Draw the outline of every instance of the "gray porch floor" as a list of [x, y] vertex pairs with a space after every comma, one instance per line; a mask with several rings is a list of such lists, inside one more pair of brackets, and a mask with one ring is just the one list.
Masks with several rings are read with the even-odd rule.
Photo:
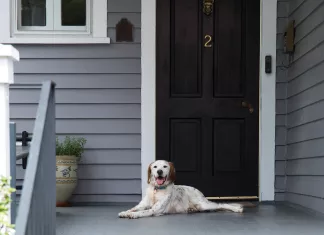
[[61, 208], [57, 208], [57, 235], [105, 235], [109, 234], [114, 235], [138, 235], [167, 235], [171, 234], [182, 235], [205, 235], [224, 234], [228, 235], [237, 234], [244, 234], [251, 235], [255, 234], [262, 235], [295, 235], [300, 234], [315, 235], [324, 234], [324, 219], [285, 205], [263, 205], [256, 208], [249, 208], [242, 214], [237, 214], [228, 212], [206, 213], [183, 215], [170, 215], [132, 220], [126, 219], [118, 219], [117, 213], [130, 207], [113, 206], [101, 207], [83, 207]]

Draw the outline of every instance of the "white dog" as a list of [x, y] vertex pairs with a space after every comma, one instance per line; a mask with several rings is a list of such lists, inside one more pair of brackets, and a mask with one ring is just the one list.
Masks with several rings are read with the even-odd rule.
[[243, 207], [238, 204], [220, 204], [208, 201], [200, 191], [190, 186], [186, 186], [174, 185], [175, 177], [175, 170], [172, 163], [163, 160], [159, 160], [150, 164], [148, 168], [148, 187], [145, 196], [139, 204], [132, 209], [119, 213], [119, 218], [128, 218], [133, 219], [152, 216], [160, 216], [165, 214], [182, 213], [187, 213], [222, 210], [227, 210], [240, 213], [243, 212]]

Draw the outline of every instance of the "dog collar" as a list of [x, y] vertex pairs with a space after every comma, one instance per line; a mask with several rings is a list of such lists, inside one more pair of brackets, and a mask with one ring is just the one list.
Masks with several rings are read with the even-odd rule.
[[155, 185], [154, 190], [161, 190], [166, 189], [168, 185], [164, 185], [162, 186], [156, 186]]

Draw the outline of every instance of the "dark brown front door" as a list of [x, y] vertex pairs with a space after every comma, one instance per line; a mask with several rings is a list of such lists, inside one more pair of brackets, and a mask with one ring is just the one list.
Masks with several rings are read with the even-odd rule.
[[[157, 159], [163, 159], [174, 162], [177, 173], [176, 184], [190, 185], [196, 187], [209, 197], [238, 196], [258, 196], [258, 122], [259, 114], [258, 110], [259, 102], [259, 50], [260, 4], [259, 0], [217, 0], [213, 1], [195, 0], [157, 0], [157, 38], [156, 103], [157, 107], [156, 114], [156, 151]], [[209, 14], [209, 6], [214, 10]]]

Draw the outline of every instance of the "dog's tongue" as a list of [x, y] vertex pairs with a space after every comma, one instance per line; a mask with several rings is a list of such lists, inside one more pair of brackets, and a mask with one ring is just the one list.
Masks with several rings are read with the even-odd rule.
[[158, 185], [162, 185], [164, 183], [164, 179], [162, 178], [157, 178], [156, 181]]

